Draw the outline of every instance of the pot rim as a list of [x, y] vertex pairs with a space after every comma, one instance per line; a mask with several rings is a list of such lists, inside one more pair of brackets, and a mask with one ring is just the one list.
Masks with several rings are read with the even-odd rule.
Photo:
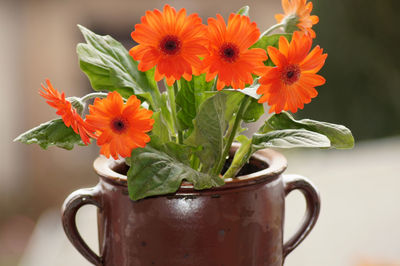
[[[191, 193], [195, 192], [216, 191], [227, 189], [234, 187], [250, 185], [262, 182], [275, 180], [287, 167], [287, 159], [280, 153], [271, 149], [263, 149], [253, 154], [250, 160], [256, 160], [269, 165], [265, 169], [246, 175], [239, 176], [235, 178], [231, 178], [225, 179], [225, 185], [208, 189], [200, 190], [195, 190], [191, 183], [183, 181], [180, 188], [177, 192], [180, 193], [190, 192]], [[115, 160], [111, 158], [109, 159], [103, 156], [100, 156], [94, 161], [93, 166], [95, 171], [101, 178], [110, 183], [127, 187], [127, 176], [118, 173], [113, 170], [116, 166], [124, 162], [124, 159]], [[240, 145], [235, 142], [232, 146], [231, 152], [234, 153]]]

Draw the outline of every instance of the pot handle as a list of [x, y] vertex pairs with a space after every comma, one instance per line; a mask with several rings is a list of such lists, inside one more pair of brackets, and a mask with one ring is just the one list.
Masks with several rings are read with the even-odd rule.
[[101, 209], [99, 187], [94, 187], [92, 188], [86, 188], [75, 191], [68, 196], [63, 205], [62, 210], [62, 222], [64, 230], [68, 238], [76, 249], [88, 260], [96, 266], [103, 265], [102, 258], [92, 251], [84, 241], [78, 231], [76, 224], [76, 215], [79, 208], [85, 205], [89, 204], [94, 205]]
[[301, 191], [304, 196], [306, 200], [306, 212], [302, 223], [300, 227], [294, 235], [284, 244], [283, 249], [283, 254], [284, 258], [298, 246], [305, 238], [310, 232], [314, 226], [318, 218], [320, 211], [320, 197], [318, 192], [315, 186], [306, 178], [302, 176], [298, 175], [283, 175], [283, 179], [285, 195], [286, 196], [292, 191], [297, 189]]

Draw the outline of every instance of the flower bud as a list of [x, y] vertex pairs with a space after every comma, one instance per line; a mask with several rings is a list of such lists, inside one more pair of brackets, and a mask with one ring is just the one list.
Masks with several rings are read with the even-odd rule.
[[85, 104], [82, 102], [80, 98], [76, 97], [68, 97], [66, 100], [70, 102], [73, 108], [75, 108], [78, 114], [81, 115], [82, 115], [83, 111], [85, 107]]
[[299, 17], [295, 14], [292, 14], [285, 16], [281, 23], [283, 24], [285, 32], [288, 33], [292, 33], [295, 31], [299, 30], [298, 26], [297, 25], [299, 22]]

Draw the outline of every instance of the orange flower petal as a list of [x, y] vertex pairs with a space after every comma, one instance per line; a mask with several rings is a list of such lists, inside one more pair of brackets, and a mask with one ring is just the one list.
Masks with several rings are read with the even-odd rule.
[[279, 51], [286, 57], [288, 57], [289, 46], [289, 42], [288, 41], [284, 36], [280, 36], [279, 41]]
[[311, 73], [315, 73], [319, 71], [324, 64], [327, 57], [327, 54], [321, 54], [323, 53], [323, 49], [322, 49], [318, 46], [316, 46], [307, 56], [300, 64], [300, 67], [306, 72]]
[[259, 80], [260, 85], [256, 92], [261, 96], [258, 102], [262, 103], [267, 101], [270, 106], [269, 112], [281, 113], [283, 110], [294, 112], [303, 108], [305, 104], [310, 102], [312, 98], [316, 97], [318, 93], [314, 88], [324, 84], [325, 80], [322, 76], [315, 74], [324, 64], [327, 55], [322, 53], [322, 49], [317, 46], [310, 52], [312, 40], [309, 36], [299, 32], [295, 32], [290, 43], [285, 39], [282, 36], [279, 41], [279, 50], [273, 47], [268, 47], [268, 53], [271, 59], [275, 63], [276, 67], [267, 67], [265, 74]]
[[310, 73], [302, 73], [300, 80], [304, 83], [309, 85], [313, 87], [320, 86], [324, 84], [325, 84], [326, 80], [321, 76], [316, 74]]
[[270, 46], [266, 49], [268, 50], [268, 54], [270, 58], [275, 65], [285, 65], [287, 64], [287, 60], [285, 56], [277, 49], [274, 47]]
[[275, 16], [274, 16], [277, 22], [280, 23], [284, 18], [285, 17], [284, 14], [275, 14]]
[[39, 91], [40, 95], [47, 100], [46, 102], [53, 108], [57, 109], [56, 114], [60, 115], [64, 123], [67, 127], [71, 127], [75, 133], [79, 134], [81, 138], [85, 145], [89, 145], [91, 141], [90, 137], [95, 137], [94, 133], [94, 129], [83, 120], [77, 112], [72, 106], [70, 102], [65, 99], [65, 94], [61, 93], [54, 89], [50, 81], [46, 79], [47, 88], [42, 84], [43, 91]]
[[155, 80], [158, 81], [165, 77], [167, 78], [167, 83], [172, 84], [183, 76], [187, 77], [192, 75], [192, 66], [195, 68], [201, 68], [201, 62], [199, 57], [207, 54], [207, 42], [205, 26], [201, 23], [201, 19], [196, 13], [189, 16], [186, 15], [186, 10], [182, 9], [178, 11], [166, 4], [162, 12], [158, 10], [151, 11], [147, 11], [145, 16], [141, 20], [141, 24], [135, 25], [135, 30], [131, 35], [134, 40], [140, 44], [130, 50], [130, 55], [136, 60], [140, 61], [138, 68], [142, 71], [146, 71], [156, 66]]
[[253, 78], [250, 74], [261, 75], [265, 72], [266, 68], [263, 62], [268, 59], [265, 50], [257, 48], [249, 49], [258, 39], [260, 35], [257, 25], [246, 16], [235, 14], [231, 14], [226, 25], [224, 20], [221, 15], [217, 14], [217, 18], [208, 18], [208, 24], [209, 54], [204, 56], [202, 72], [206, 74], [206, 80], [210, 81], [218, 74], [217, 90], [221, 90], [226, 86], [230, 86], [235, 89], [243, 89], [245, 85], [253, 83]]
[[310, 17], [311, 23], [314, 25], [318, 23], [319, 21], [319, 17], [315, 15], [311, 16]]
[[286, 18], [295, 16], [298, 22], [296, 26], [307, 35], [311, 36], [312, 38], [316, 38], [315, 32], [310, 28], [319, 22], [318, 17], [314, 15], [310, 15], [312, 11], [313, 7], [312, 2], [308, 2], [308, 4], [306, 0], [282, 0], [282, 7], [285, 14], [275, 14], [275, 18], [279, 24]]
[[133, 95], [124, 103], [120, 94], [114, 91], [109, 93], [106, 99], [96, 99], [93, 105], [89, 105], [89, 114], [86, 119], [87, 123], [95, 129], [98, 135], [97, 144], [101, 146], [100, 153], [107, 157], [111, 156], [117, 160], [119, 156], [126, 157], [130, 156], [132, 149], [139, 147], [143, 147], [151, 140], [145, 133], [151, 131], [154, 120], [150, 118], [154, 112], [140, 107], [140, 101], [137, 97]]
[[291, 58], [291, 62], [297, 64], [301, 62], [307, 55], [311, 48], [312, 42], [312, 38], [298, 31], [297, 31], [293, 33], [293, 35], [291, 45], [289, 46], [288, 53], [288, 58]]

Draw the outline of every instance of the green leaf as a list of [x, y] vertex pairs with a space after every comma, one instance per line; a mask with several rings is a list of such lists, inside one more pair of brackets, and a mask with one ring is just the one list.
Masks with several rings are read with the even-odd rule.
[[179, 122], [179, 126], [182, 131], [186, 129], [194, 127], [192, 121], [196, 115], [196, 103], [194, 91], [194, 87], [191, 82], [185, 81], [187, 80], [182, 79], [180, 83], [181, 87], [179, 91], [176, 96], [176, 103], [179, 110], [177, 113], [177, 117]]
[[300, 147], [313, 148], [326, 148], [330, 147], [330, 143], [329, 139], [325, 136], [321, 134], [303, 129], [285, 129], [283, 130], [279, 130], [273, 131], [263, 134], [257, 133], [253, 135], [252, 142], [253, 149], [257, 150], [265, 148], [269, 148], [273, 147], [278, 148], [296, 148]]
[[255, 79], [252, 85], [248, 86], [241, 90], [235, 90], [237, 91], [247, 95], [257, 100], [262, 96], [256, 93], [256, 92], [260, 85], [258, 82], [258, 79]]
[[242, 118], [244, 122], [248, 123], [257, 121], [264, 113], [264, 109], [263, 104], [257, 102], [260, 97], [261, 96], [256, 93], [258, 87], [260, 86], [258, 82], [256, 80], [252, 85], [241, 90], [226, 89], [225, 92], [240, 93], [244, 94], [247, 96], [252, 98], [250, 104], [247, 108], [245, 113], [244, 113]]
[[242, 118], [244, 122], [248, 123], [255, 122], [265, 113], [264, 108], [262, 103], [258, 103], [258, 102], [256, 99], [252, 98], [250, 104], [247, 109]]
[[[271, 35], [268, 35], [264, 36], [260, 39], [254, 44], [249, 48], [259, 48], [263, 49], [267, 51], [267, 47], [270, 46], [277, 48], [279, 47], [279, 39], [282, 35], [283, 36], [290, 42], [291, 38], [292, 38], [292, 34], [275, 34]], [[268, 60], [264, 62], [266, 65], [270, 66], [274, 66], [273, 62], [272, 62], [269, 57]]]
[[67, 127], [64, 123], [62, 119], [55, 119], [42, 124], [24, 133], [17, 137], [14, 141], [19, 141], [26, 144], [30, 144], [34, 143], [38, 144], [41, 148], [46, 149], [50, 146], [55, 146], [69, 150], [73, 149], [75, 144], [85, 146], [81, 139], [79, 135], [75, 133], [71, 127]]
[[213, 86], [214, 81], [207, 82], [206, 79], [206, 74], [202, 74], [198, 76], [193, 76], [192, 81], [191, 81], [193, 85], [194, 88], [195, 104], [197, 112], [198, 112], [201, 104], [210, 96], [215, 94], [216, 93], [211, 91]]
[[202, 150], [197, 155], [199, 156], [200, 160], [203, 165], [202, 172], [208, 172], [213, 167], [215, 163], [218, 163], [223, 155], [222, 155], [224, 147], [224, 136], [229, 124], [239, 107], [240, 103], [244, 96], [244, 94], [230, 91], [220, 91], [203, 102], [198, 113], [193, 121], [194, 125], [194, 131], [184, 143], [194, 146], [201, 146]]
[[242, 15], [249, 16], [249, 6], [244, 6], [236, 12], [238, 13], [236, 14]]
[[270, 46], [277, 48], [279, 47], [279, 40], [281, 36], [284, 36], [290, 43], [292, 36], [292, 34], [275, 34], [271, 35], [268, 35], [264, 36], [260, 39], [254, 44], [249, 48], [261, 48], [265, 50], [267, 50], [267, 47]]
[[81, 69], [88, 77], [94, 90], [101, 91], [118, 91], [123, 97], [127, 98], [133, 94], [139, 96], [147, 101], [153, 109], [158, 106], [160, 95], [154, 77], [154, 69], [144, 72], [137, 70], [138, 62], [132, 59], [128, 52], [121, 43], [109, 36], [101, 36], [94, 33], [82, 26], [78, 25], [87, 43], [82, 43], [78, 44], [77, 49]]
[[151, 147], [167, 154], [173, 158], [184, 164], [189, 165], [190, 163], [190, 159], [189, 159], [193, 152], [193, 147], [186, 145], [179, 144], [175, 142], [169, 141], [164, 143], [160, 142], [160, 139], [156, 138], [155, 140], [153, 136], [150, 143], [149, 144]]
[[197, 171], [191, 168], [170, 155], [177, 155], [182, 156], [182, 151], [183, 147], [178, 148], [179, 144], [174, 143], [169, 147], [165, 147], [169, 153], [155, 149], [148, 145], [144, 148], [134, 149], [130, 158], [128, 158], [131, 166], [128, 172], [128, 189], [131, 199], [136, 200], [155, 195], [162, 195], [176, 192], [179, 188], [182, 181], [185, 180], [192, 183], [195, 189], [200, 190], [223, 185], [224, 181], [220, 177], [208, 175]]
[[176, 96], [176, 103], [179, 110], [177, 115], [181, 130], [193, 128], [193, 124], [192, 120], [195, 118], [201, 104], [206, 98], [205, 92], [211, 89], [212, 85], [212, 82], [205, 82], [205, 74], [198, 76], [193, 76], [192, 81], [187, 81], [184, 79], [180, 79], [180, 89]]
[[170, 140], [170, 136], [169, 131], [167, 124], [164, 120], [162, 115], [161, 114], [159, 110], [158, 112], [154, 112], [152, 117], [154, 120], [153, 128], [152, 129], [151, 134], [158, 137], [161, 143], [165, 143], [169, 141]]
[[322, 134], [329, 138], [332, 147], [340, 149], [352, 148], [354, 145], [354, 138], [350, 130], [344, 126], [325, 122], [321, 122], [309, 119], [295, 120], [288, 112], [283, 112], [279, 114], [275, 114], [268, 119], [265, 124], [261, 129], [261, 132], [284, 129], [304, 129]]

